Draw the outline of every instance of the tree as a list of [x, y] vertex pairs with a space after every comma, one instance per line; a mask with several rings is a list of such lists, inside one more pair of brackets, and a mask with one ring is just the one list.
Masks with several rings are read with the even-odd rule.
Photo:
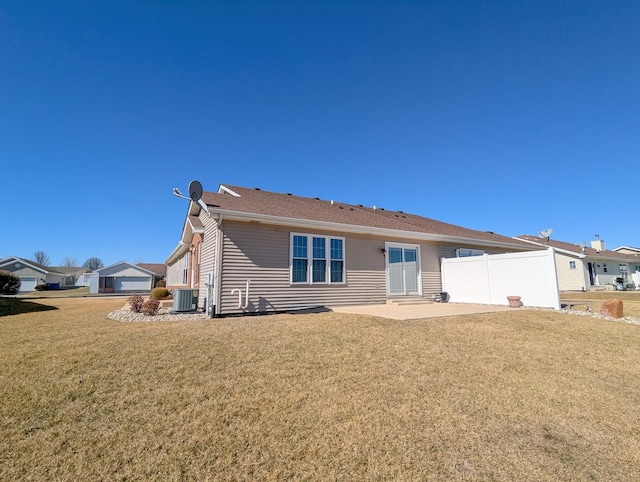
[[104, 267], [104, 265], [100, 258], [95, 257], [91, 257], [84, 262], [83, 267], [88, 269], [89, 270], [93, 271]]
[[12, 295], [18, 293], [21, 283], [20, 278], [16, 276], [12, 273], [4, 270], [0, 270], [0, 294], [8, 294]]
[[63, 260], [63, 266], [66, 267], [72, 268], [73, 267], [77, 267], [77, 258], [67, 257]]
[[48, 255], [43, 251], [36, 251], [34, 254], [34, 261], [39, 264], [44, 266], [48, 266], [50, 262], [50, 259]]

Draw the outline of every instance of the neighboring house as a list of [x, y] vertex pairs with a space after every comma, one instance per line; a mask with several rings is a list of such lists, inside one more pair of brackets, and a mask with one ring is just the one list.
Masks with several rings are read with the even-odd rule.
[[0, 260], [0, 269], [11, 272], [20, 278], [21, 282], [20, 292], [30, 292], [35, 291], [35, 287], [40, 284], [47, 284], [52, 288], [62, 288], [74, 286], [78, 277], [82, 275], [86, 270], [82, 268], [48, 267], [27, 259], [12, 256]]
[[552, 246], [555, 250], [556, 264], [559, 286], [561, 291], [585, 291], [597, 287], [603, 287], [609, 285], [613, 290], [618, 278], [622, 278], [625, 287], [630, 288], [640, 287], [640, 258], [635, 255], [605, 249], [605, 242], [597, 236], [595, 240], [591, 241], [591, 246], [573, 244], [565, 242], [528, 235], [522, 235], [515, 238], [540, 246]]
[[162, 263], [138, 263], [136, 266], [151, 272], [154, 273], [154, 278], [152, 282], [152, 288], [156, 288], [158, 281], [165, 280], [166, 276], [166, 272], [167, 266]]
[[635, 247], [621, 246], [612, 250], [614, 251], [622, 254], [639, 255], [640, 257], [640, 248]]
[[98, 292], [103, 293], [124, 293], [147, 292], [152, 289], [153, 283], [157, 276], [153, 271], [125, 262], [120, 262], [94, 271], [99, 274], [99, 281]]
[[376, 304], [409, 297], [429, 298], [441, 292], [441, 258], [503, 253], [541, 249], [525, 242], [493, 233], [473, 230], [402, 212], [302, 197], [247, 188], [221, 185], [216, 193], [205, 192], [198, 202], [190, 201], [179, 244], [167, 259], [167, 287], [171, 289], [199, 289], [198, 305], [217, 315], [294, 310], [323, 306], [357, 304]]
[[75, 286], [78, 280], [82, 279], [83, 275], [89, 270], [83, 267], [56, 267], [51, 269], [64, 275], [64, 280], [62, 286], [66, 287], [70, 287]]

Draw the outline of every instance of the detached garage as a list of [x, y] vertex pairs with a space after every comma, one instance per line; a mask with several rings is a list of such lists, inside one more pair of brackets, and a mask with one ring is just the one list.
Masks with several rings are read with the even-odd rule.
[[95, 271], [99, 274], [99, 293], [117, 293], [121, 292], [125, 293], [144, 292], [151, 291], [154, 277], [154, 273], [141, 267], [124, 262], [121, 262]]

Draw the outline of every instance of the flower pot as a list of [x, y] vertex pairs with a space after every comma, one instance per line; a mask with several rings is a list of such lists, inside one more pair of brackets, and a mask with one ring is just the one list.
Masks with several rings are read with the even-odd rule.
[[507, 296], [507, 298], [509, 302], [509, 306], [511, 307], [518, 308], [522, 306], [521, 297], [519, 296]]

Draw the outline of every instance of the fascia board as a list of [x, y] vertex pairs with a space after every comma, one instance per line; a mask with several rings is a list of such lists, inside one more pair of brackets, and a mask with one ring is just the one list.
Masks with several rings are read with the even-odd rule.
[[189, 245], [182, 242], [180, 242], [177, 247], [176, 247], [165, 261], [165, 264], [170, 265], [172, 264], [180, 257], [189, 249]]
[[640, 257], [636, 260], [635, 260], [631, 258], [619, 258], [610, 256], [602, 255], [589, 255], [589, 259], [605, 260], [606, 261], [617, 262], [640, 263]]
[[52, 271], [46, 270], [31, 264], [27, 261], [21, 258], [15, 257], [11, 257], [9, 258], [5, 258], [0, 265], [0, 266], [4, 266], [9, 264], [16, 263], [16, 262], [21, 263], [29, 267], [30, 268], [43, 273], [43, 274], [47, 274], [54, 271]]
[[486, 246], [527, 249], [523, 246], [509, 243], [496, 242], [463, 237], [442, 235], [410, 231], [354, 225], [321, 221], [317, 221], [268, 215], [246, 213], [215, 209], [216, 213], [223, 215], [225, 220], [249, 222], [259, 222], [299, 228], [319, 229], [358, 234], [365, 234], [416, 240], [423, 241], [435, 241], [470, 244]]
[[[182, 244], [190, 245], [193, 239], [193, 235], [197, 233], [202, 235], [205, 231], [204, 227], [194, 227], [187, 215], [187, 219], [184, 225], [182, 234], [180, 242]], [[190, 227], [190, 230], [186, 229]]]
[[123, 262], [118, 262], [100, 269], [95, 270], [95, 272], [99, 273], [101, 272], [117, 266], [122, 265], [145, 273], [153, 276], [156, 274], [144, 268], [142, 268], [138, 266], [125, 261], [121, 261]]
[[578, 253], [567, 250], [560, 248], [553, 248], [558, 252], [560, 252], [567, 255], [576, 257], [580, 259], [583, 259], [587, 258], [587, 254]]
[[635, 252], [640, 253], [640, 248], [627, 246], [620, 246], [611, 250], [615, 252], [622, 250], [623, 249], [625, 249], [635, 251]]
[[[586, 254], [578, 253], [560, 248], [554, 247], [553, 248], [555, 251], [571, 256], [577, 257], [579, 259], [584, 259], [588, 256]], [[538, 246], [547, 248], [548, 246], [544, 244], [521, 238], [517, 237], [512, 238], [529, 243]]]
[[204, 226], [200, 227], [195, 227], [191, 221], [191, 219], [188, 219], [188, 222], [191, 228], [192, 234], [198, 233], [200, 234], [204, 233]]
[[222, 194], [226, 193], [231, 195], [235, 197], [240, 197], [242, 196], [229, 188], [221, 184], [219, 187], [218, 192], [218, 194]]

